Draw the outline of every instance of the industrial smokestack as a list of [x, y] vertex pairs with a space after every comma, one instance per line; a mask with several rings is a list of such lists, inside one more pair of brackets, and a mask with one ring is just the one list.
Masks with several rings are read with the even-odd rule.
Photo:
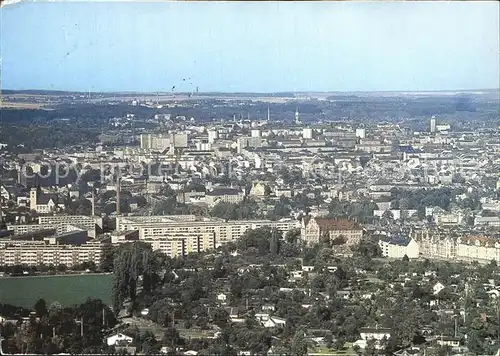
[[117, 216], [120, 215], [120, 178], [121, 177], [117, 176], [116, 181], [116, 214]]
[[94, 189], [92, 189], [91, 204], [91, 216], [95, 216], [95, 200]]

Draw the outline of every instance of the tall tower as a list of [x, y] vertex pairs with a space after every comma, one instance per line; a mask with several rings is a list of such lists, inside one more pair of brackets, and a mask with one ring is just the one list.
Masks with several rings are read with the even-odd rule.
[[33, 186], [30, 190], [30, 209], [32, 210], [36, 210], [37, 204], [38, 192], [38, 188], [34, 187]]
[[295, 114], [295, 123], [298, 124], [300, 123], [299, 112], [297, 107]]
[[268, 105], [267, 112], [267, 120], [269, 123], [270, 119], [270, 109]]

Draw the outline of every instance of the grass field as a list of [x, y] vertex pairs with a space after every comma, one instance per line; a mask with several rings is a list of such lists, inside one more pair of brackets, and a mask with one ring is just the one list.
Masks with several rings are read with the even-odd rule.
[[111, 299], [112, 275], [101, 275], [89, 274], [87, 275], [45, 276], [21, 277], [6, 277], [0, 278], [0, 303], [9, 304], [29, 308], [33, 307], [36, 302], [39, 298], [45, 299], [48, 304], [57, 301], [64, 306], [81, 303], [85, 301], [88, 297], [98, 298], [109, 304]]
[[21, 102], [8, 102], [4, 101], [0, 103], [0, 107], [2, 108], [19, 109], [40, 109], [44, 106], [43, 105], [39, 103]]

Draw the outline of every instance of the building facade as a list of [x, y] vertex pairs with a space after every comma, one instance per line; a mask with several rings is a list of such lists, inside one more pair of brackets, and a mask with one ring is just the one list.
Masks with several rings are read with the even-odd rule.
[[419, 246], [417, 242], [413, 239], [401, 239], [381, 238], [379, 241], [379, 245], [381, 249], [383, 256], [389, 258], [394, 258], [401, 259], [406, 255], [408, 258], [413, 259], [419, 258], [420, 255], [419, 250]]
[[117, 217], [117, 231], [122, 231], [139, 230], [139, 240], [146, 240], [152, 238], [163, 238], [183, 234], [197, 235], [200, 234], [211, 234], [215, 241], [215, 248], [230, 242], [233, 242], [240, 238], [248, 229], [255, 229], [266, 226], [278, 229], [285, 233], [291, 230], [299, 227], [298, 222], [294, 220], [282, 220], [278, 221], [262, 220], [222, 221], [213, 220], [203, 221], [175, 221], [157, 220], [152, 217], [151, 221], [147, 221], [148, 216], [136, 220], [135, 217]]
[[420, 255], [425, 258], [429, 258], [453, 260], [458, 260], [468, 262], [488, 263], [493, 260], [500, 262], [500, 242], [496, 239], [491, 237], [470, 235], [454, 236], [444, 234], [437, 231], [426, 231], [413, 234], [419, 246]]
[[84, 262], [94, 262], [96, 266], [100, 266], [105, 255], [105, 251], [110, 248], [109, 243], [92, 241], [79, 245], [71, 245], [49, 244], [48, 241], [13, 241], [0, 249], [0, 266], [24, 265], [28, 266], [45, 265], [64, 265], [69, 268], [75, 265], [81, 264]]
[[330, 240], [334, 245], [338, 240], [339, 244], [345, 244], [349, 246], [355, 245], [360, 242], [363, 235], [363, 230], [355, 221], [347, 219], [334, 219], [315, 217], [314, 218], [306, 217], [302, 219], [301, 228], [301, 239], [308, 244], [318, 243], [320, 240], [325, 238]]

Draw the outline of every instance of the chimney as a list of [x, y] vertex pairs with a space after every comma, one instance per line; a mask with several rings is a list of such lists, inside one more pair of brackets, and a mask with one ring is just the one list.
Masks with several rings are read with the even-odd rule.
[[91, 204], [92, 208], [91, 212], [91, 216], [95, 216], [95, 200], [94, 189], [92, 188]]
[[116, 181], [116, 215], [119, 216], [120, 214], [120, 178], [121, 177], [117, 176]]

